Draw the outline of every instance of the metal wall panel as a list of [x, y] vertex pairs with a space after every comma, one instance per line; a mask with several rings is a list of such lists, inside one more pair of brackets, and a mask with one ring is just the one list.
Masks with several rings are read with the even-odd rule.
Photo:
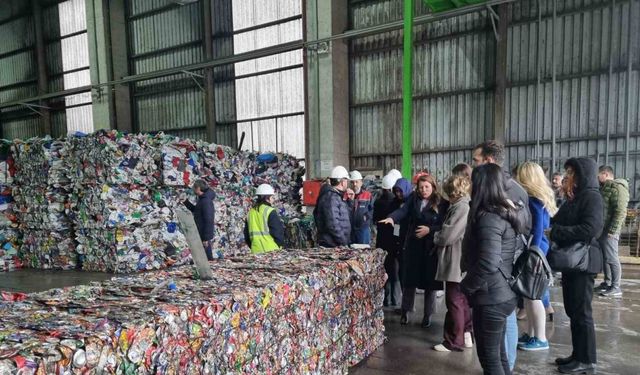
[[[459, 162], [470, 159], [470, 148], [484, 139], [485, 129], [493, 123], [493, 90], [495, 58], [495, 39], [485, 11], [418, 26], [414, 30], [414, 105], [413, 126], [414, 170], [425, 168], [442, 174]], [[397, 30], [351, 41], [350, 85], [351, 93], [351, 167], [366, 170], [387, 170], [400, 167], [402, 108], [402, 32]], [[402, 1], [356, 2], [351, 9], [351, 24], [357, 27], [368, 27], [402, 18]], [[424, 14], [428, 11], [421, 5], [417, 5], [416, 14]]]
[[138, 119], [139, 132], [167, 131], [184, 128], [202, 127], [204, 130], [206, 122], [204, 111], [204, 94], [199, 88], [188, 88], [181, 90], [175, 90], [171, 92], [165, 92], [154, 95], [143, 96], [136, 99], [135, 106], [135, 113]]
[[[567, 158], [578, 156], [594, 157], [600, 164], [610, 163], [618, 176], [629, 179], [632, 197], [640, 199], [640, 177], [637, 173], [638, 156], [636, 145], [640, 127], [638, 118], [640, 79], [640, 2], [636, 1], [614, 1], [556, 1], [556, 18], [552, 17], [554, 1], [522, 1], [512, 7], [512, 23], [509, 28], [509, 41], [507, 71], [508, 84], [505, 117], [506, 126], [505, 135], [508, 151], [506, 162], [510, 167], [525, 160], [536, 160], [549, 170], [559, 170]], [[555, 136], [555, 166], [552, 151]]]
[[12, 120], [2, 119], [2, 132], [3, 138], [11, 140], [14, 139], [28, 139], [39, 135], [40, 125], [40, 119], [36, 114], [28, 117]]

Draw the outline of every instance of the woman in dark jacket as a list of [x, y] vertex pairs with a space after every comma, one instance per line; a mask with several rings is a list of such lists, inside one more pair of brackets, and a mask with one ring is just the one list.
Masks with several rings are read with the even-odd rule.
[[597, 177], [598, 170], [596, 164], [592, 159], [584, 158], [571, 158], [565, 164], [566, 175], [565, 194], [566, 200], [552, 220], [551, 240], [561, 247], [565, 247], [578, 242], [591, 242], [591, 248], [587, 272], [563, 272], [562, 278], [563, 298], [566, 312], [570, 319], [573, 351], [569, 357], [555, 359], [561, 373], [595, 373], [596, 348], [594, 324], [592, 316], [592, 301], [595, 275], [602, 270], [602, 255], [597, 242], [592, 239], [598, 238], [603, 229], [603, 201], [599, 191], [599, 185]]
[[425, 289], [424, 315], [422, 321], [422, 326], [426, 328], [431, 325], [431, 317], [435, 308], [435, 291], [442, 290], [442, 282], [435, 281], [435, 276], [437, 268], [437, 255], [433, 242], [434, 234], [441, 229], [448, 205], [440, 198], [435, 180], [431, 175], [422, 175], [417, 182], [416, 191], [408, 197], [404, 205], [395, 211], [386, 219], [380, 223], [393, 225], [409, 217], [409, 222], [403, 256], [404, 260], [404, 268], [403, 291], [401, 311], [401, 324], [408, 325], [408, 312], [413, 311], [416, 288]]
[[511, 374], [505, 347], [505, 338], [506, 319], [515, 309], [517, 301], [516, 294], [511, 290], [505, 275], [511, 275], [518, 233], [524, 232], [524, 225], [521, 221], [515, 204], [508, 199], [504, 175], [500, 167], [494, 164], [485, 164], [474, 169], [472, 175], [472, 195], [468, 226], [463, 244], [463, 254], [464, 264], [467, 274], [461, 283], [461, 289], [468, 297], [473, 310], [473, 328], [475, 333], [477, 354], [485, 374], [492, 375]]

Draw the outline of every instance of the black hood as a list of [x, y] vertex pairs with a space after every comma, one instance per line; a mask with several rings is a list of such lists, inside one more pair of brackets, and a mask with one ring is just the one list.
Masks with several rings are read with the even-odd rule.
[[200, 197], [203, 199], [207, 199], [212, 200], [216, 198], [216, 195], [214, 191], [210, 188], [209, 187]]
[[567, 160], [564, 166], [566, 168], [570, 166], [574, 169], [576, 177], [576, 193], [578, 193], [588, 189], [599, 189], [599, 182], [597, 177], [598, 171], [597, 164], [593, 159], [581, 157], [582, 158], [572, 158]]

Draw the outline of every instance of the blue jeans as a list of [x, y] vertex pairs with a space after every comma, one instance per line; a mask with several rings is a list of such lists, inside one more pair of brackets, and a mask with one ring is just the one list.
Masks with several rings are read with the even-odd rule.
[[516, 314], [515, 309], [506, 319], [505, 345], [509, 366], [512, 371], [514, 369], [517, 356], [518, 332], [518, 328]]
[[369, 226], [368, 225], [364, 227], [353, 231], [352, 240], [353, 244], [361, 244], [370, 245], [371, 243], [371, 230]]

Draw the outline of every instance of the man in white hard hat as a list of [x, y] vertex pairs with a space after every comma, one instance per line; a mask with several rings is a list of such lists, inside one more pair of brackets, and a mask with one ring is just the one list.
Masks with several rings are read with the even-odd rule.
[[370, 245], [371, 241], [371, 222], [373, 214], [373, 198], [371, 193], [363, 189], [363, 178], [360, 172], [355, 170], [350, 173], [350, 178], [353, 191], [353, 197], [348, 197], [348, 201], [350, 206], [352, 216], [352, 243]]
[[341, 166], [337, 166], [332, 171], [329, 180], [330, 186], [321, 190], [314, 213], [314, 217], [317, 229], [318, 246], [328, 247], [349, 246], [351, 238], [351, 224], [349, 207], [347, 203], [344, 199], [344, 195], [348, 187], [349, 179], [349, 175], [346, 169]]
[[275, 191], [271, 185], [267, 184], [261, 184], [256, 190], [256, 202], [249, 212], [245, 225], [244, 233], [245, 241], [250, 248], [253, 254], [258, 254], [272, 251], [280, 249], [284, 246], [284, 226], [278, 214], [276, 209], [272, 207], [274, 200]]
[[376, 200], [374, 204], [373, 215], [373, 219], [377, 224], [376, 247], [380, 248], [386, 251], [385, 264], [385, 270], [388, 276], [387, 282], [385, 284], [385, 295], [383, 303], [383, 307], [392, 306], [396, 306], [400, 299], [399, 279], [398, 242], [398, 238], [394, 232], [394, 227], [387, 225], [378, 223], [378, 222], [387, 218], [397, 207], [395, 203], [396, 198], [392, 191], [398, 179], [395, 175], [388, 174], [382, 178], [382, 193]]

